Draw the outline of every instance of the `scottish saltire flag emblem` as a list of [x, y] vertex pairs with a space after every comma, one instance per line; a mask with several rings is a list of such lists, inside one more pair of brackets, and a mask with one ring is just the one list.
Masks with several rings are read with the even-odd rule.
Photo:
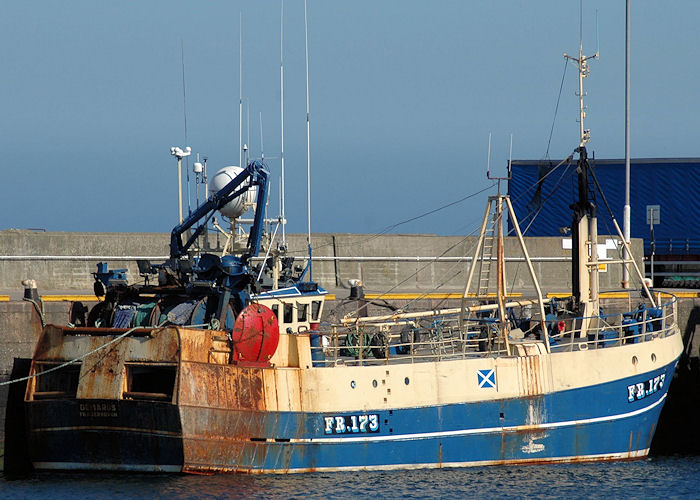
[[494, 368], [489, 370], [477, 370], [478, 384], [479, 388], [495, 388], [496, 386], [495, 372]]

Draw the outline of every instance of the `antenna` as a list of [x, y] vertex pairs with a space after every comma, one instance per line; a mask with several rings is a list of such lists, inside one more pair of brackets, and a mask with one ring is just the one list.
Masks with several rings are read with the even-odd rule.
[[203, 165], [202, 182], [204, 185], [205, 190], [205, 194], [204, 196], [205, 200], [208, 200], [208, 188], [207, 167], [207, 163], [208, 159], [207, 157], [203, 157]]
[[310, 206], [311, 202], [310, 165], [311, 165], [310, 152], [310, 126], [309, 83], [309, 60], [308, 37], [308, 25], [307, 0], [304, 0], [305, 28], [305, 45], [306, 89], [306, 108], [307, 142], [307, 237], [309, 261], [308, 267], [309, 271], [309, 281], [312, 281], [312, 258], [311, 235], [311, 210]]
[[199, 207], [199, 191], [200, 175], [203, 171], [203, 166], [200, 162], [199, 153], [197, 153], [197, 159], [193, 166], [193, 170], [195, 174], [195, 180], [196, 206]]
[[508, 164], [508, 179], [512, 178], [511, 177], [512, 167], [512, 157], [513, 139], [513, 135], [511, 132], [510, 137], [509, 157]]
[[596, 8], [596, 53], [595, 55], [596, 59], [599, 58], [599, 41], [598, 22], [598, 11]]
[[280, 108], [281, 130], [281, 175], [280, 198], [282, 226], [281, 244], [286, 249], [286, 229], [285, 206], [285, 168], [284, 145], [284, 73], [283, 30], [284, 8], [284, 0], [281, 0], [280, 29], [280, 87], [281, 103]]
[[242, 87], [243, 78], [242, 77], [242, 11], [239, 14], [239, 149], [239, 167], [243, 168], [242, 161], [242, 150], [243, 146], [242, 139], [242, 126], [243, 110]]
[[[188, 143], [187, 113], [186, 98], [186, 84], [185, 73], [184, 50], [184, 42], [181, 38], [181, 57], [182, 77], [183, 99], [184, 128], [185, 145], [189, 144]], [[189, 174], [189, 157], [186, 157], [186, 172], [187, 190], [188, 214], [191, 214], [190, 177]]]
[[510, 150], [509, 155], [508, 166], [507, 170], [508, 174], [506, 177], [492, 177], [490, 173], [490, 166], [491, 144], [491, 133], [489, 133], [488, 153], [487, 168], [487, 179], [497, 181], [497, 192], [500, 197], [500, 183], [505, 180], [508, 181], [511, 179], [511, 172], [512, 150], [512, 140], [513, 136], [511, 132], [510, 139]]
[[249, 160], [249, 154], [250, 134], [250, 112], [249, 101], [250, 100], [246, 99], [246, 117], [247, 127], [245, 155], [245, 163], [247, 167]]
[[487, 163], [487, 178], [490, 178], [490, 166], [491, 146], [491, 132], [489, 132], [488, 143]]
[[261, 162], [264, 162], [264, 154], [263, 133], [263, 125], [262, 112], [259, 113], [260, 133], [260, 137], [261, 157]]
[[580, 48], [582, 49], [582, 29], [583, 23], [582, 19], [583, 17], [583, 0], [580, 0], [580, 6], [579, 27], [579, 34]]
[[[584, 129], [585, 108], [583, 100], [584, 96], [583, 87], [583, 79], [589, 75], [588, 59], [598, 59], [599, 55], [598, 51], [592, 56], [583, 56], [582, 29], [583, 5], [583, 0], [580, 0], [580, 41], [578, 57], [569, 56], [565, 52], [563, 58], [576, 62], [578, 67], [579, 84], [579, 88], [578, 92], [579, 100], [580, 147], [584, 147], [586, 143], [590, 141], [590, 130]], [[596, 38], [597, 36], [597, 14], [596, 16]]]

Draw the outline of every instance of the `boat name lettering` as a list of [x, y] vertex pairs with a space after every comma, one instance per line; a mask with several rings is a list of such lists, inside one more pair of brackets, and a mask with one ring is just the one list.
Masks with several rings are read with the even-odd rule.
[[324, 433], [327, 434], [366, 433], [375, 433], [380, 431], [379, 414], [360, 414], [358, 415], [350, 415], [328, 416], [324, 417]]
[[90, 418], [99, 417], [118, 417], [118, 411], [115, 403], [108, 403], [80, 403], [79, 407], [80, 417]]
[[628, 402], [632, 402], [640, 400], [661, 390], [663, 387], [665, 379], [665, 374], [661, 374], [646, 381], [627, 386], [628, 394]]

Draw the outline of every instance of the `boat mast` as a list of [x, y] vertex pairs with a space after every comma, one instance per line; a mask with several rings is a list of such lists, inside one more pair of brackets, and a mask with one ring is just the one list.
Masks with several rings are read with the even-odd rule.
[[307, 155], [307, 233], [308, 255], [309, 261], [308, 265], [309, 275], [309, 281], [312, 281], [312, 257], [311, 234], [311, 196], [310, 173], [311, 160], [310, 157], [310, 117], [309, 94], [309, 59], [308, 36], [308, 24], [307, 1], [304, 0], [305, 28], [305, 45], [306, 89], [306, 121]]
[[239, 149], [239, 167], [243, 168], [242, 159], [243, 148], [242, 137], [243, 113], [242, 86], [243, 81], [242, 70], [242, 11], [239, 14]]
[[[586, 145], [590, 140], [590, 130], [585, 129], [584, 121], [586, 115], [584, 101], [583, 79], [589, 75], [589, 69], [588, 60], [599, 56], [598, 52], [591, 56], [583, 56], [582, 35], [580, 41], [578, 56], [574, 57], [565, 53], [563, 57], [576, 63], [578, 70], [579, 126], [579, 145], [575, 150], [579, 155], [577, 172], [578, 176], [578, 201], [572, 205], [574, 211], [572, 225], [572, 294], [578, 311], [585, 319], [597, 315], [599, 310], [598, 297], [597, 236], [597, 221], [595, 204], [590, 200], [588, 183], [589, 167]], [[587, 329], [588, 324], [581, 324], [582, 332]]]
[[[630, 0], [626, 0], [626, 18], [625, 67], [625, 199], [623, 219], [624, 239], [626, 243], [623, 248], [623, 260], [629, 260], [628, 244], [630, 243], [630, 221], [631, 217], [630, 196], [630, 111]], [[630, 274], [629, 263], [623, 264], [623, 288], [630, 288]]]
[[282, 248], [286, 251], [286, 227], [285, 204], [285, 166], [284, 143], [284, 57], [284, 53], [283, 49], [284, 45], [283, 38], [284, 1], [284, 0], [281, 0], [280, 42], [280, 109], [281, 131], [281, 184], [280, 188], [281, 222], [282, 227], [281, 244]]

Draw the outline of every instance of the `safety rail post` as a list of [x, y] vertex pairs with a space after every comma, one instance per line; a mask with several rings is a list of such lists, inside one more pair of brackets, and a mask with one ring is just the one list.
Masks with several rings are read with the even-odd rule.
[[[663, 333], [663, 337], [666, 337], [666, 325], [667, 305], [669, 304], [664, 304], [660, 306], [662, 307], [661, 323], [661, 332]], [[661, 299], [659, 296], [659, 302], [661, 305]]]
[[338, 357], [339, 343], [337, 327], [334, 324], [332, 327], [332, 334], [333, 356], [333, 360], [334, 366], [336, 366]]
[[624, 317], [622, 313], [618, 313], [620, 317], [620, 323], [618, 326], [619, 330], [618, 337], [620, 340], [620, 345], [624, 345], [624, 341], [623, 330], [622, 321]]
[[673, 300], [673, 324], [677, 324], [678, 319], [677, 312], [677, 308], [678, 302], [676, 297], [674, 297]]
[[409, 357], [410, 355], [411, 364], [414, 364], [415, 360], [414, 361], [415, 347], [415, 330], [414, 329], [411, 336], [410, 336]]
[[[600, 321], [597, 321], [596, 323], [594, 341], [594, 347], [597, 349], [599, 346], [600, 325]], [[586, 341], [588, 341], [588, 337], [587, 336]]]
[[359, 351], [358, 355], [359, 366], [363, 366], [363, 359], [364, 361], [363, 353], [364, 347], [363, 336], [364, 330], [361, 334], [358, 324], [356, 322], [356, 332], [358, 336], [359, 347]]
[[385, 331], [387, 332], [382, 332], [385, 340], [384, 351], [385, 349], [385, 365], [389, 365], [390, 350], [390, 346], [392, 338], [390, 331]]

